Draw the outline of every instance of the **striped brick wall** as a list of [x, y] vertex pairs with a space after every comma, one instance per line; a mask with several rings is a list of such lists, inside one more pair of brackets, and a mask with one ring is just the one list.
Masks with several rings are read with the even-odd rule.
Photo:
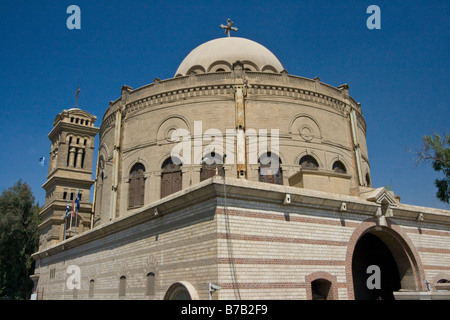
[[337, 280], [336, 287], [340, 299], [346, 299], [345, 261], [348, 239], [357, 223], [346, 221], [344, 226], [340, 218], [332, 218], [328, 212], [322, 212], [323, 216], [312, 214], [311, 210], [294, 210], [267, 204], [256, 203], [251, 205], [257, 208], [265, 205], [265, 209], [256, 210], [236, 207], [218, 207], [217, 211], [218, 229], [218, 257], [220, 284], [223, 288], [220, 292], [220, 299], [233, 299], [237, 298], [248, 299], [306, 299], [309, 282], [305, 281], [307, 276], [318, 271], [324, 272], [335, 276]]
[[[89, 281], [94, 279], [94, 299], [163, 299], [170, 285], [177, 281], [188, 279], [196, 288], [203, 299], [208, 299], [208, 282], [217, 277], [216, 258], [216, 239], [214, 213], [214, 199], [185, 209], [181, 211], [158, 217], [147, 222], [133, 227], [120, 230], [112, 234], [88, 243], [42, 259], [38, 271], [40, 275], [38, 288], [38, 292], [43, 293], [44, 299], [89, 299]], [[76, 265], [80, 267], [81, 273], [81, 289], [74, 295], [74, 291], [67, 288], [66, 281], [70, 274], [66, 273], [68, 265]], [[151, 296], [146, 296], [146, 277], [149, 272], [154, 273], [156, 279], [155, 294]], [[119, 297], [119, 280], [121, 276], [126, 276], [126, 297]], [[55, 278], [50, 279], [50, 269], [56, 269]]]
[[[354, 299], [351, 277], [351, 255], [357, 239], [362, 234], [361, 230], [368, 230], [376, 226], [375, 219], [362, 212], [358, 214], [297, 207], [290, 207], [258, 202], [253, 203], [228, 200], [228, 206], [219, 206], [216, 211], [218, 224], [218, 258], [220, 285], [224, 288], [220, 292], [220, 299], [304, 299], [311, 298], [311, 281], [315, 279], [312, 275], [319, 273], [334, 279], [333, 289], [337, 292], [334, 297], [340, 299]], [[432, 230], [438, 226], [428, 223], [407, 221], [393, 218], [389, 220], [389, 227], [403, 238], [418, 263], [417, 288], [424, 290], [425, 286], [420, 282], [426, 279], [431, 283], [436, 282], [438, 277], [450, 277], [450, 230], [445, 226], [439, 225], [440, 230]]]
[[[211, 282], [223, 288], [212, 294], [212, 299], [312, 299], [311, 282], [317, 279], [327, 279], [332, 283], [330, 299], [354, 299], [351, 264], [353, 251], [358, 240], [363, 234], [378, 227], [374, 214], [356, 210], [342, 211], [324, 206], [298, 203], [286, 206], [263, 197], [251, 199], [238, 188], [233, 197], [225, 198], [214, 189], [214, 184], [205, 183], [205, 187], [183, 193], [190, 201], [184, 200], [183, 195], [167, 200], [168, 207], [178, 201], [185, 205], [167, 213], [154, 215], [152, 207], [130, 215], [81, 235], [78, 239], [88, 238], [85, 242], [73, 238], [53, 249], [39, 253], [36, 272], [39, 276], [38, 290], [39, 296], [45, 299], [163, 299], [172, 284], [179, 282], [190, 282], [201, 300], [209, 298], [208, 284]], [[394, 218], [387, 218], [387, 224], [378, 231], [389, 236], [384, 241], [398, 241], [394, 255], [405, 249], [407, 258], [414, 266], [411, 277], [405, 284], [425, 291], [424, 279], [428, 280], [432, 286], [441, 278], [450, 279], [450, 227], [445, 223], [437, 223], [430, 220], [418, 221], [396, 214], [394, 209]], [[66, 269], [71, 265], [78, 265], [81, 271], [81, 290], [68, 290], [66, 283], [69, 276]], [[155, 294], [146, 295], [147, 276], [150, 272], [155, 274]], [[126, 275], [126, 295], [119, 298], [119, 278]], [[94, 279], [93, 297], [89, 297], [89, 282]], [[267, 192], [275, 192], [270, 185]], [[77, 245], [69, 245], [75, 241], [80, 241]]]

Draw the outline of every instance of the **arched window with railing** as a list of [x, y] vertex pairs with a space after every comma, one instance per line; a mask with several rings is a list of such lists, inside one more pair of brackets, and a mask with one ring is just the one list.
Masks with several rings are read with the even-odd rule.
[[259, 167], [258, 171], [259, 175], [259, 181], [262, 182], [275, 184], [282, 185], [283, 183], [283, 175], [281, 167], [281, 160], [278, 155], [271, 152], [266, 152], [260, 156], [259, 161]]
[[223, 157], [215, 152], [211, 152], [204, 157], [202, 161], [202, 166], [200, 170], [200, 181], [203, 181], [216, 175], [217, 174], [223, 177], [225, 176], [225, 171], [223, 165]]

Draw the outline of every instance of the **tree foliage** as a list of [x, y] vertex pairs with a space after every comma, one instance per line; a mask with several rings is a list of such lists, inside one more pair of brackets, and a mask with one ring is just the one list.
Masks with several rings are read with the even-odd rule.
[[39, 238], [37, 227], [39, 223], [39, 205], [34, 203], [36, 202], [29, 185], [19, 180], [15, 185], [4, 191], [0, 196], [0, 299], [29, 299], [33, 285], [32, 281], [29, 277], [33, 272], [34, 263], [31, 255], [37, 251]]
[[445, 203], [449, 203], [450, 199], [450, 135], [445, 135], [442, 137], [436, 134], [432, 136], [424, 136], [423, 141], [424, 146], [418, 152], [418, 162], [423, 161], [427, 162], [431, 161], [433, 169], [438, 172], [442, 172], [444, 174], [444, 178], [435, 180], [435, 184], [438, 190], [436, 194], [437, 198]]

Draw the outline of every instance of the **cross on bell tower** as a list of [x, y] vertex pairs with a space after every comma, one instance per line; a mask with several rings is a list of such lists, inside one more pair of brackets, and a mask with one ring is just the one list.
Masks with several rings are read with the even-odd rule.
[[234, 27], [233, 26], [234, 23], [232, 22], [230, 18], [228, 18], [227, 21], [227, 25], [220, 24], [220, 28], [225, 29], [225, 35], [226, 33], [229, 38], [231, 35], [231, 30], [236, 32], [237, 30], [238, 32], [238, 28]]

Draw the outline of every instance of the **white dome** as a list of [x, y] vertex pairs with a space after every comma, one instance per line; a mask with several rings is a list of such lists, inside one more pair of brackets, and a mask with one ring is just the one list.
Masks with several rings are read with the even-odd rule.
[[248, 39], [237, 37], [224, 37], [209, 41], [199, 46], [190, 52], [182, 62], [176, 71], [175, 76], [184, 76], [192, 71], [199, 73], [225, 71], [230, 71], [233, 65], [236, 61], [240, 61], [244, 64], [244, 68], [253, 71], [262, 71], [278, 73], [284, 70], [283, 66], [276, 56], [266, 48], [260, 44]]

